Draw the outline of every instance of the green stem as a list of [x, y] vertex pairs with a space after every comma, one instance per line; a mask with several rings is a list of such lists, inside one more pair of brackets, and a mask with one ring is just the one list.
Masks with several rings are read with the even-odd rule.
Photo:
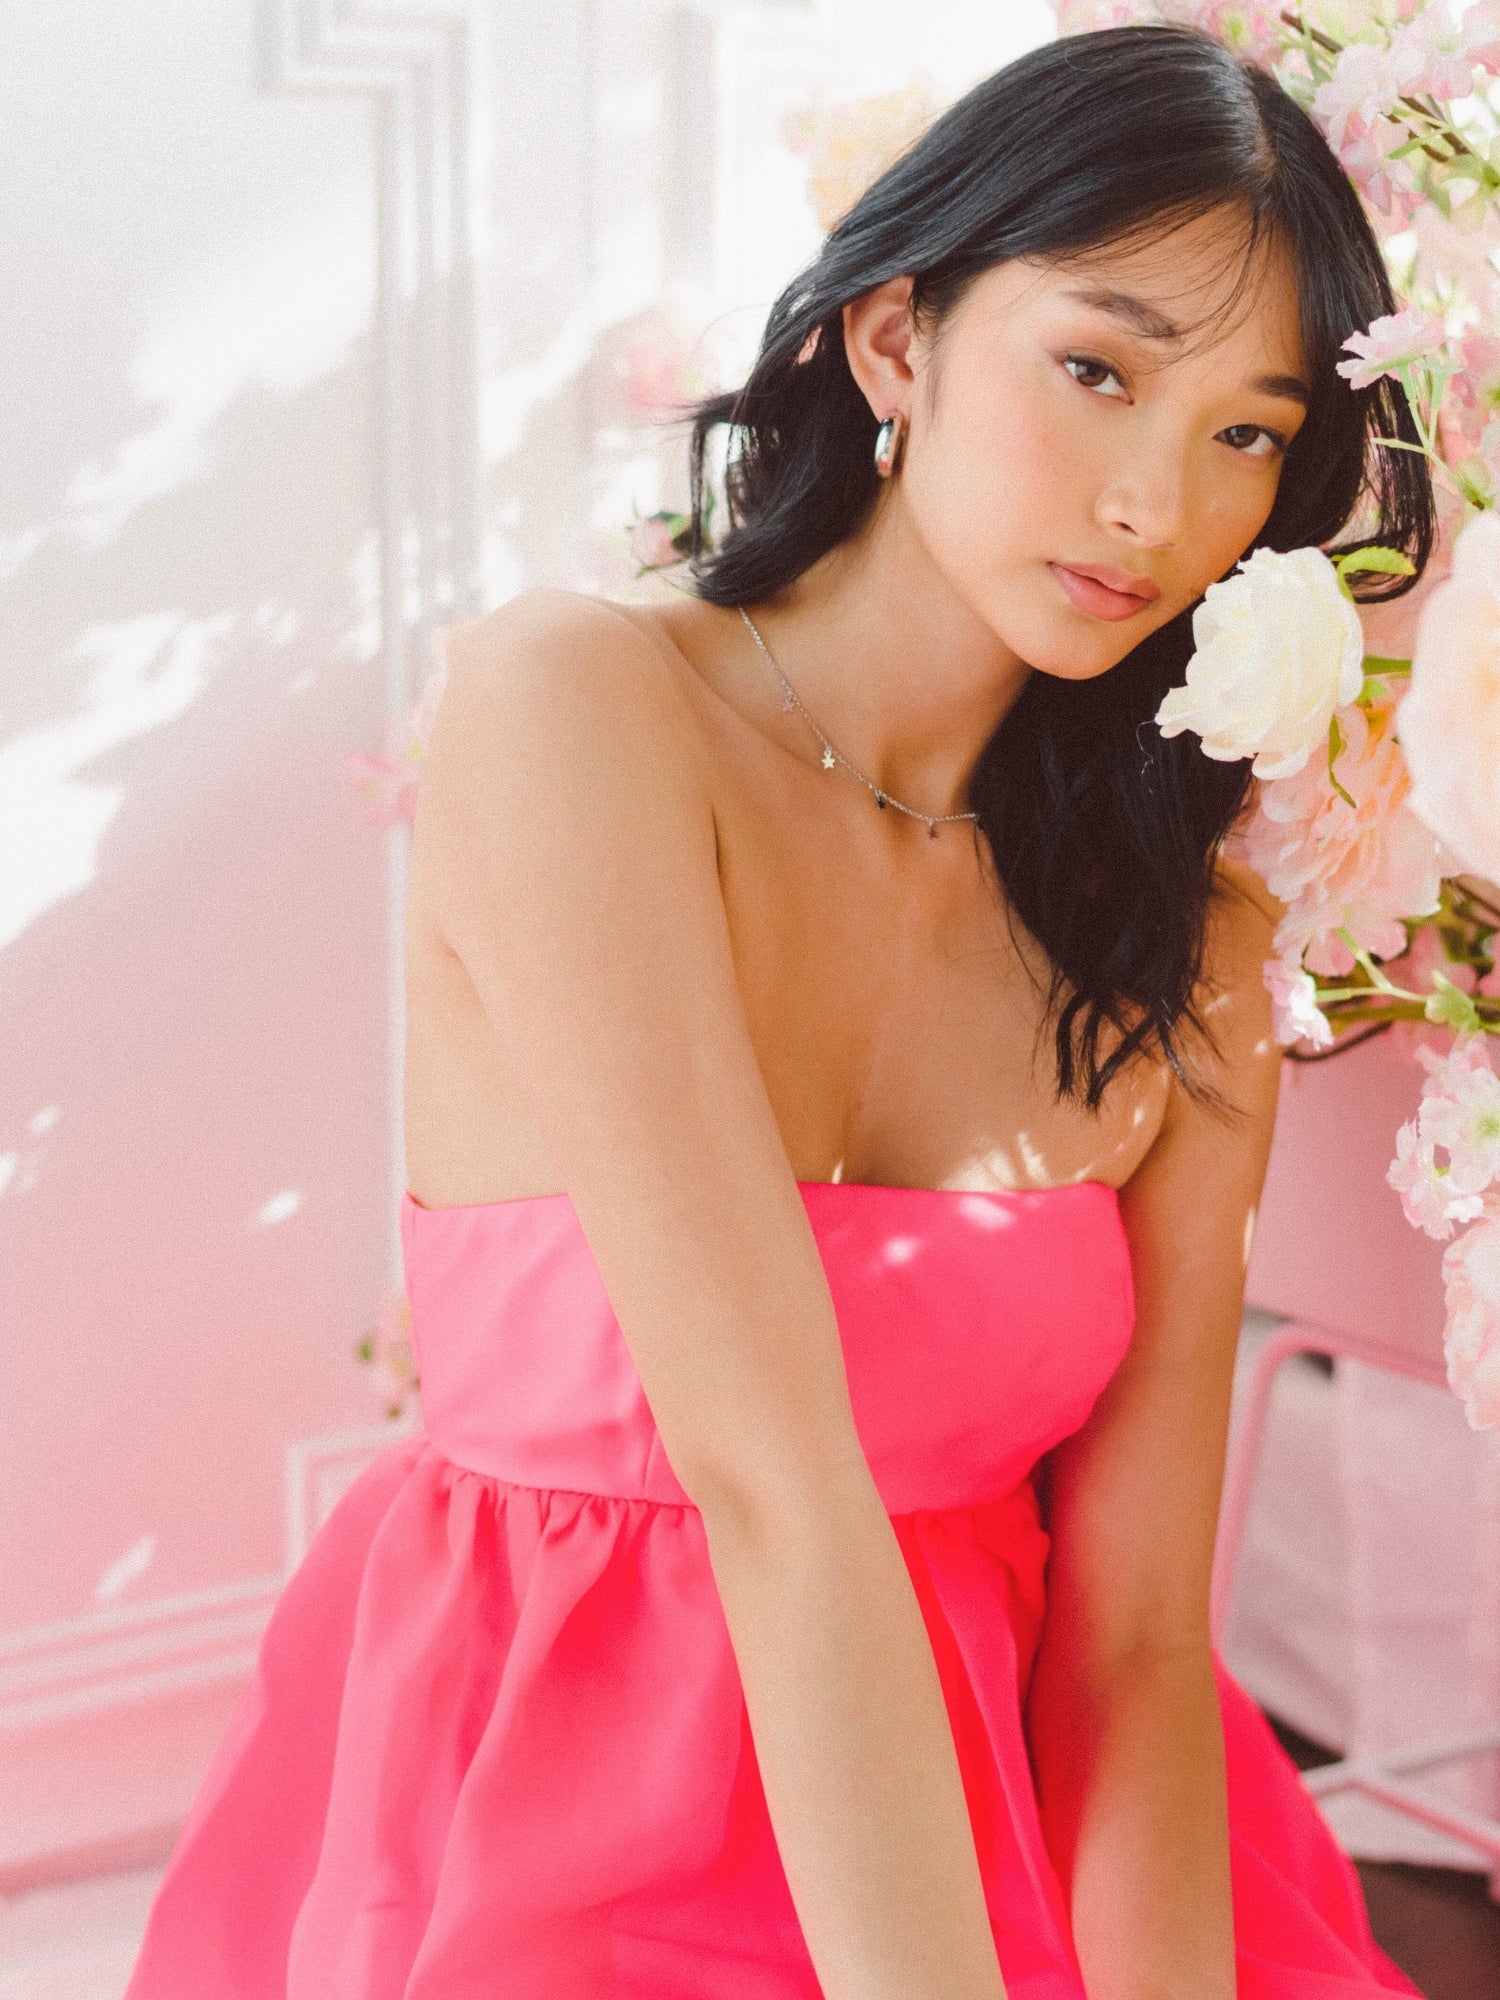
[[1399, 1020], [1421, 1020], [1425, 1018], [1420, 1007], [1410, 1003], [1386, 1003], [1382, 1006], [1365, 1008], [1344, 1007], [1332, 1010], [1337, 1021], [1382, 1022], [1393, 1022]]
[[1413, 444], [1408, 441], [1384, 436], [1376, 436], [1370, 442], [1385, 447], [1413, 452], [1428, 457], [1436, 472], [1442, 477], [1457, 496], [1471, 507], [1474, 503], [1454, 476], [1441, 455], [1425, 444]]
[[1394, 998], [1420, 1001], [1425, 1007], [1425, 997], [1410, 992], [1395, 985], [1384, 973], [1365, 949], [1357, 945], [1346, 926], [1338, 926], [1336, 933], [1354, 955], [1357, 963], [1377, 989]]

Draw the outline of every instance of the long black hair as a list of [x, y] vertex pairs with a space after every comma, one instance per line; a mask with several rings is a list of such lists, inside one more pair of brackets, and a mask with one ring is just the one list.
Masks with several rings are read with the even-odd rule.
[[[1346, 336], [1397, 307], [1379, 247], [1356, 193], [1313, 122], [1270, 75], [1194, 29], [1146, 25], [1060, 37], [978, 82], [870, 185], [774, 303], [745, 384], [691, 404], [688, 570], [694, 594], [728, 608], [771, 597], [861, 526], [882, 484], [872, 465], [876, 420], [847, 365], [841, 309], [886, 280], [911, 275], [913, 321], [938, 331], [978, 276], [1004, 259], [1063, 257], [1103, 246], [1149, 241], [1188, 220], [1220, 210], [1246, 218], [1246, 271], [1256, 244], [1275, 240], [1291, 255], [1313, 395], [1286, 457], [1274, 509], [1253, 547], [1328, 546], [1360, 507], [1372, 539], [1406, 552], [1420, 573], [1432, 550], [1435, 508], [1425, 459], [1371, 442], [1380, 435], [1418, 441], [1404, 391], [1388, 376], [1356, 392], [1335, 371]], [[1053, 972], [1043, 1024], [1055, 1017], [1057, 1096], [1079, 1097], [1093, 1111], [1121, 1067], [1154, 1048], [1192, 1094], [1223, 1104], [1181, 1061], [1180, 1024], [1208, 1033], [1196, 1004], [1219, 845], [1248, 799], [1250, 764], [1209, 760], [1194, 735], [1163, 739], [1153, 719], [1164, 693], [1182, 680], [1193, 649], [1190, 606], [1103, 674], [1081, 683], [1034, 671], [979, 758], [968, 791], [1007, 901], [1045, 950]], [[729, 426], [724, 482], [728, 528], [709, 538], [708, 439]], [[1416, 578], [1361, 573], [1354, 587], [1365, 597], [1397, 595]], [[1122, 1035], [1102, 1064], [1099, 1039], [1106, 1021]]]

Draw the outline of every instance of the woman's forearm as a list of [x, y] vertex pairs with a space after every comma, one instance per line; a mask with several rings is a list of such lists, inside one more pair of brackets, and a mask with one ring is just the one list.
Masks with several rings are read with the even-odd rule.
[[1044, 1835], [1069, 1901], [1076, 1948], [1089, 2000], [1234, 2000], [1236, 1985], [1222, 1720], [1208, 1647], [1146, 1653], [1092, 1677], [1079, 1668], [1079, 1650], [1064, 1634], [1044, 1631], [1027, 1702], [1032, 1742], [1046, 1747], [1036, 1772]]
[[954, 1741], [925, 1624], [898, 1541], [872, 1482], [855, 1477], [783, 1506], [703, 1508], [711, 1562], [736, 1654], [768, 1808], [806, 1942], [826, 2000], [1005, 2000]]

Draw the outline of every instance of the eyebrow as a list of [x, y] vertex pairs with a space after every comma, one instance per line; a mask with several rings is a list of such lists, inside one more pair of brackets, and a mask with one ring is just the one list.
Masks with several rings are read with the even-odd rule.
[[[1182, 338], [1182, 330], [1156, 308], [1134, 294], [1099, 286], [1081, 286], [1068, 291], [1065, 296], [1115, 319], [1143, 338], [1173, 342]], [[1305, 407], [1311, 403], [1311, 391], [1308, 384], [1296, 375], [1269, 374], [1256, 377], [1249, 386], [1261, 393], [1301, 403]]]
[[1104, 287], [1084, 286], [1071, 289], [1064, 295], [1116, 319], [1147, 339], [1176, 340], [1182, 337], [1181, 330], [1163, 314], [1136, 295]]

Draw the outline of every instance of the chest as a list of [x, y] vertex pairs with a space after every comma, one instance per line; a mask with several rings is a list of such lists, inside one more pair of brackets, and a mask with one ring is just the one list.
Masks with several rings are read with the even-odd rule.
[[1046, 1013], [1050, 967], [1045, 952], [1007, 902], [984, 836], [971, 822], [950, 822], [931, 840], [923, 824], [879, 809], [857, 778], [794, 758], [730, 718], [706, 721], [719, 843], [719, 871], [747, 1021], [792, 1160], [805, 1175], [911, 1186], [1042, 1186], [1086, 1176], [1121, 1183], [1148, 1150], [1165, 1110], [1169, 1079], [1164, 1069], [1136, 1067], [1097, 1114], [1054, 1098], [1053, 1030]]

